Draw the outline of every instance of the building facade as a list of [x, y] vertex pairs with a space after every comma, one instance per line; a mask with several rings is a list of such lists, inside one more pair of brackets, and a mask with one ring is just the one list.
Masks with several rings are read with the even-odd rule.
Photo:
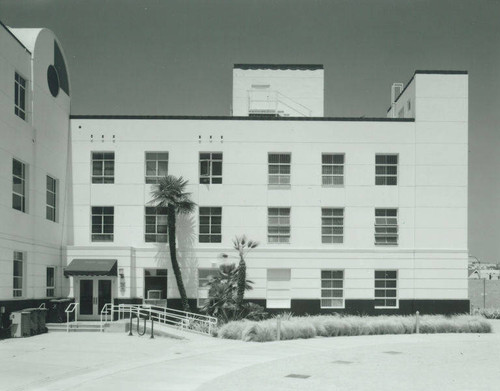
[[10, 29], [0, 24], [0, 131], [1, 135], [0, 156], [0, 328], [5, 328], [8, 322], [8, 314], [11, 310], [36, 305], [48, 298], [60, 297], [64, 294], [62, 276], [62, 251], [67, 241], [67, 232], [65, 228], [66, 190], [70, 182], [69, 147], [69, 116], [70, 112], [69, 79], [61, 46], [52, 32], [45, 29]]
[[[207, 298], [206, 280], [221, 265], [235, 256], [231, 240], [237, 235], [245, 235], [261, 244], [248, 255], [247, 272], [254, 285], [245, 298], [274, 311], [290, 311], [297, 314], [342, 312], [370, 314], [393, 313], [452, 313], [469, 311], [467, 284], [467, 202], [468, 76], [466, 72], [417, 71], [383, 118], [323, 118], [323, 66], [237, 64], [233, 72], [233, 117], [143, 116], [72, 116], [65, 136], [69, 143], [67, 176], [58, 173], [58, 180], [68, 179], [64, 241], [58, 242], [62, 255], [61, 295], [76, 298], [83, 318], [96, 318], [104, 303], [159, 302], [180, 308], [179, 295], [170, 262], [165, 211], [151, 206], [151, 190], [160, 177], [168, 173], [189, 180], [188, 190], [197, 205], [196, 213], [178, 218], [177, 234], [179, 262], [192, 308], [202, 305]], [[8, 190], [4, 202], [6, 213], [14, 213], [10, 204]], [[16, 250], [11, 246], [4, 257], [8, 260]], [[1, 299], [12, 294], [8, 283]]]

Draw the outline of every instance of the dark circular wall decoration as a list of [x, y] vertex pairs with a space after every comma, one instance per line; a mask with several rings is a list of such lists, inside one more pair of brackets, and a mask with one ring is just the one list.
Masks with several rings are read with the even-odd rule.
[[47, 80], [50, 92], [54, 98], [58, 95], [60, 86], [59, 83], [59, 79], [58, 74], [56, 69], [53, 65], [49, 65], [48, 69], [47, 70]]

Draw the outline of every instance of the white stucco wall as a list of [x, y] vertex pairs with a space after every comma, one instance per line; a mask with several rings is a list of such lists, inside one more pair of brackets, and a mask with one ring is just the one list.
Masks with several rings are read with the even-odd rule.
[[[466, 124], [457, 126], [451, 114], [439, 122], [440, 132], [428, 132], [430, 114], [412, 122], [352, 121], [295, 121], [176, 119], [72, 119], [74, 196], [74, 244], [68, 248], [68, 261], [73, 258], [106, 256], [118, 259], [125, 272], [126, 289], [117, 294], [121, 297], [142, 297], [143, 275], [133, 268], [164, 267], [169, 269], [169, 297], [179, 297], [166, 248], [144, 242], [144, 206], [149, 200], [151, 187], [144, 182], [144, 155], [146, 151], [169, 151], [169, 173], [187, 178], [192, 198], [199, 206], [222, 206], [222, 243], [198, 244], [198, 213], [179, 223], [179, 253], [189, 297], [196, 297], [196, 271], [198, 267], [208, 268], [220, 261], [220, 252], [232, 254], [231, 239], [238, 234], [244, 234], [262, 244], [248, 256], [248, 277], [255, 282], [254, 289], [247, 294], [248, 298], [266, 298], [266, 269], [271, 268], [291, 268], [291, 297], [297, 299], [320, 299], [320, 269], [345, 269], [345, 299], [374, 299], [374, 269], [398, 269], [398, 294], [400, 299], [467, 299], [467, 224], [466, 175], [463, 139], [457, 139], [455, 131], [466, 137]], [[395, 207], [399, 213], [399, 243], [397, 247], [374, 246], [374, 211], [376, 207]], [[115, 238], [113, 243], [90, 243], [90, 210], [92, 206], [115, 206]], [[267, 182], [267, 157], [269, 152], [288, 152], [292, 154], [291, 188], [278, 190], [269, 188]], [[289, 244], [267, 244], [267, 207], [291, 207], [291, 238]], [[345, 207], [344, 243], [334, 245], [321, 243], [321, 207]], [[336, 188], [321, 187], [321, 154], [325, 152], [345, 153], [345, 186]], [[198, 185], [198, 152], [223, 152], [223, 185]], [[91, 151], [115, 151], [115, 185], [90, 184]], [[375, 186], [375, 153], [399, 153], [398, 186]], [[129, 246], [135, 250], [134, 261], [121, 253]], [[460, 110], [450, 111], [463, 118]]]
[[[62, 251], [66, 236], [63, 222], [65, 206], [66, 180], [68, 173], [68, 148], [70, 99], [62, 90], [55, 99], [49, 92], [47, 82], [47, 68], [54, 60], [54, 34], [46, 29], [11, 29], [27, 49], [23, 48], [4, 28], [0, 26], [0, 129], [2, 140], [0, 153], [0, 300], [13, 300], [13, 251], [21, 251], [25, 253], [25, 272], [23, 288], [23, 296], [14, 300], [46, 298], [46, 266], [53, 266], [57, 267], [56, 296], [62, 295], [64, 282], [61, 277]], [[27, 165], [27, 206], [26, 214], [12, 208], [12, 161], [14, 157]], [[26, 100], [27, 120], [23, 120], [14, 114], [14, 75], [17, 70], [26, 79], [28, 92]], [[58, 180], [58, 219], [56, 223], [46, 219], [46, 174]]]

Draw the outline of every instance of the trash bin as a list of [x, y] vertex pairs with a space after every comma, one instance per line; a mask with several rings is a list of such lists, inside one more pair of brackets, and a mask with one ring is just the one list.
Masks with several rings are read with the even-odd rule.
[[22, 337], [27, 337], [31, 335], [30, 329], [31, 327], [31, 321], [30, 316], [31, 318], [30, 312], [26, 311], [15, 312], [11, 313], [10, 318], [12, 322], [11, 329], [11, 337], [15, 338]]
[[48, 331], [46, 325], [47, 308], [38, 308], [37, 314], [38, 316], [38, 333], [45, 333]]
[[47, 317], [47, 321], [50, 323], [66, 323], [66, 317], [65, 310], [69, 304], [74, 300], [71, 299], [54, 299], [50, 300]]
[[38, 308], [27, 308], [29, 309], [24, 309], [23, 312], [28, 312], [30, 315], [30, 335], [34, 335], [38, 334], [39, 327], [39, 323]]

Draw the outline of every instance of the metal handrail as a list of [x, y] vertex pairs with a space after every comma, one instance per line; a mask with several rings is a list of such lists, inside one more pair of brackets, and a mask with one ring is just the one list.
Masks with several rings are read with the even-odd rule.
[[164, 325], [179, 328], [188, 331], [207, 335], [211, 335], [214, 328], [217, 324], [217, 318], [205, 315], [192, 313], [165, 307], [151, 305], [123, 304], [115, 305], [108, 302], [101, 311], [101, 331], [110, 316], [112, 321], [114, 312], [118, 314], [118, 319], [123, 319], [127, 313], [131, 318], [134, 314], [138, 317], [147, 316], [152, 320]]
[[42, 302], [38, 308], [41, 309], [46, 309], [46, 305], [44, 301], [43, 304]]
[[70, 324], [69, 317], [70, 313], [74, 313], [75, 317], [75, 321], [74, 319], [75, 324], [77, 324], [77, 315], [78, 313], [77, 308], [78, 310], [79, 303], [75, 302], [69, 304], [65, 311], [67, 318], [67, 332], [69, 332], [69, 322]]

